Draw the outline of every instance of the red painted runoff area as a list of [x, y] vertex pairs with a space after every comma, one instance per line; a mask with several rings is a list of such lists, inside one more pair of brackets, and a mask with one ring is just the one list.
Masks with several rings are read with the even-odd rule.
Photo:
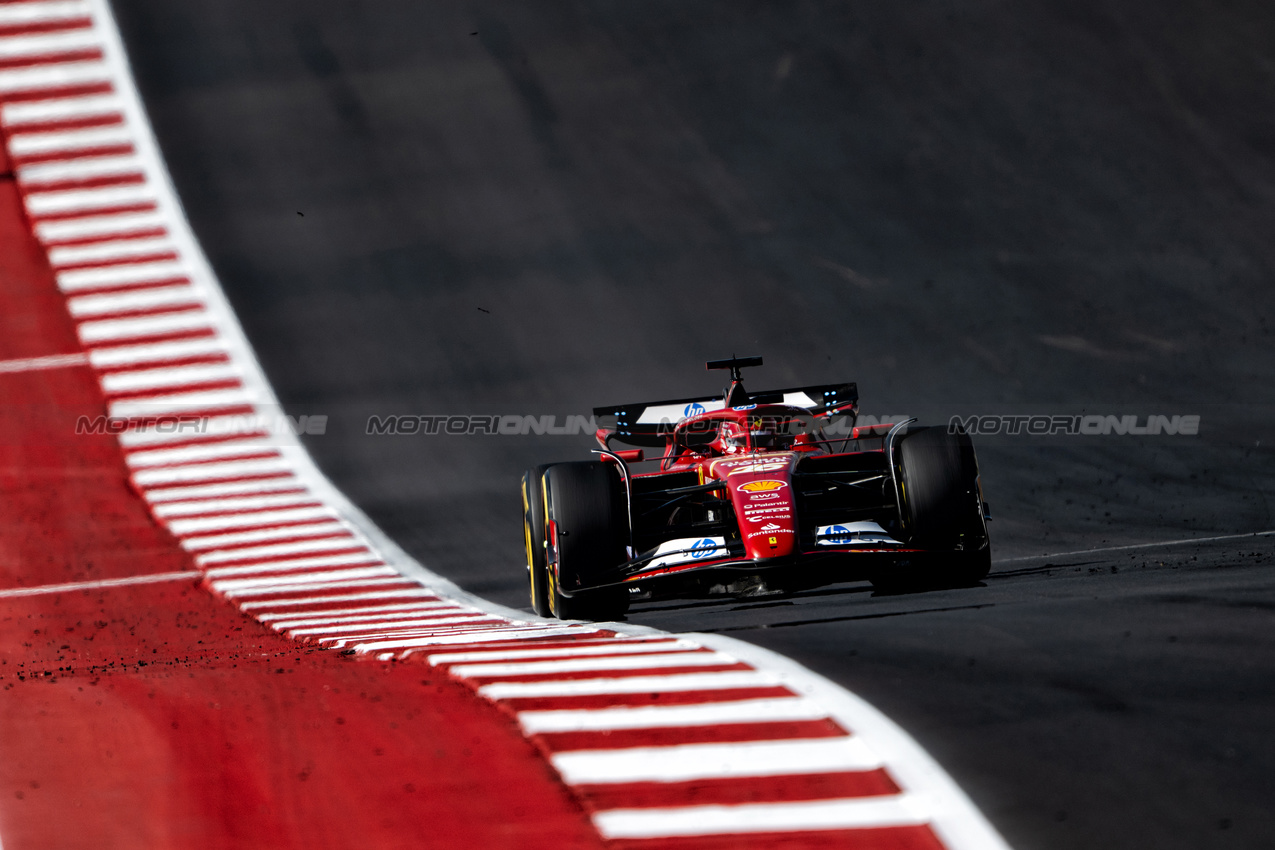
[[10, 174], [0, 177], [0, 604], [0, 837], [6, 850], [141, 848], [601, 847], [602, 843], [583, 810], [509, 717], [439, 670], [416, 664], [384, 664], [317, 649], [279, 635], [200, 588], [193, 564], [130, 489], [123, 459], [113, 435], [75, 434], [76, 419], [102, 415], [107, 406], [88, 367], [50, 357], [80, 353], [72, 324], [40, 248], [32, 239]]

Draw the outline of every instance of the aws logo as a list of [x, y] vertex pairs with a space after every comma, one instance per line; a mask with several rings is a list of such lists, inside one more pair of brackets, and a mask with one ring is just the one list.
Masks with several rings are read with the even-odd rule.
[[774, 480], [758, 480], [741, 484], [738, 489], [746, 492], [753, 493], [775, 492], [787, 487], [786, 482]]

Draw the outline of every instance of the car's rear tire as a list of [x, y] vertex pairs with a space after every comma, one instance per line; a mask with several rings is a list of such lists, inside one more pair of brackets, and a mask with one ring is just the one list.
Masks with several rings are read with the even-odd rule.
[[896, 457], [903, 525], [908, 547], [927, 550], [920, 556], [914, 556], [874, 577], [872, 582], [881, 589], [900, 590], [940, 585], [945, 586], [972, 585], [984, 579], [990, 570], [990, 549], [979, 490], [977, 461], [970, 436], [962, 432], [950, 433], [943, 427], [912, 428], [898, 443]]
[[524, 517], [524, 535], [529, 578], [531, 606], [537, 615], [551, 616], [549, 581], [546, 559], [545, 510], [543, 474], [550, 467], [542, 465], [525, 472], [522, 477], [521, 487]]
[[619, 477], [613, 466], [600, 462], [572, 462], [552, 465], [543, 475], [547, 509], [546, 516], [556, 528], [557, 563], [548, 566], [548, 604], [553, 615], [562, 619], [613, 620], [623, 616], [629, 605], [627, 588], [620, 586], [589, 590], [588, 586], [607, 570], [626, 561], [627, 519], [619, 491]]

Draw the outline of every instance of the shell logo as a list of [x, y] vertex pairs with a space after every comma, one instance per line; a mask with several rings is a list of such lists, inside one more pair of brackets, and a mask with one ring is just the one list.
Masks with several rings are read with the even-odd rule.
[[787, 486], [785, 482], [774, 480], [758, 480], [741, 484], [738, 489], [752, 493], [777, 491]]

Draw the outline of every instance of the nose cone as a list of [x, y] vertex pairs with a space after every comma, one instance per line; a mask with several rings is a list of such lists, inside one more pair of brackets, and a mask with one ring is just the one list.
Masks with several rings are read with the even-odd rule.
[[786, 453], [714, 463], [712, 473], [726, 483], [736, 514], [743, 543], [748, 557], [755, 560], [783, 557], [794, 553], [797, 542], [795, 506], [791, 482], [794, 456]]

